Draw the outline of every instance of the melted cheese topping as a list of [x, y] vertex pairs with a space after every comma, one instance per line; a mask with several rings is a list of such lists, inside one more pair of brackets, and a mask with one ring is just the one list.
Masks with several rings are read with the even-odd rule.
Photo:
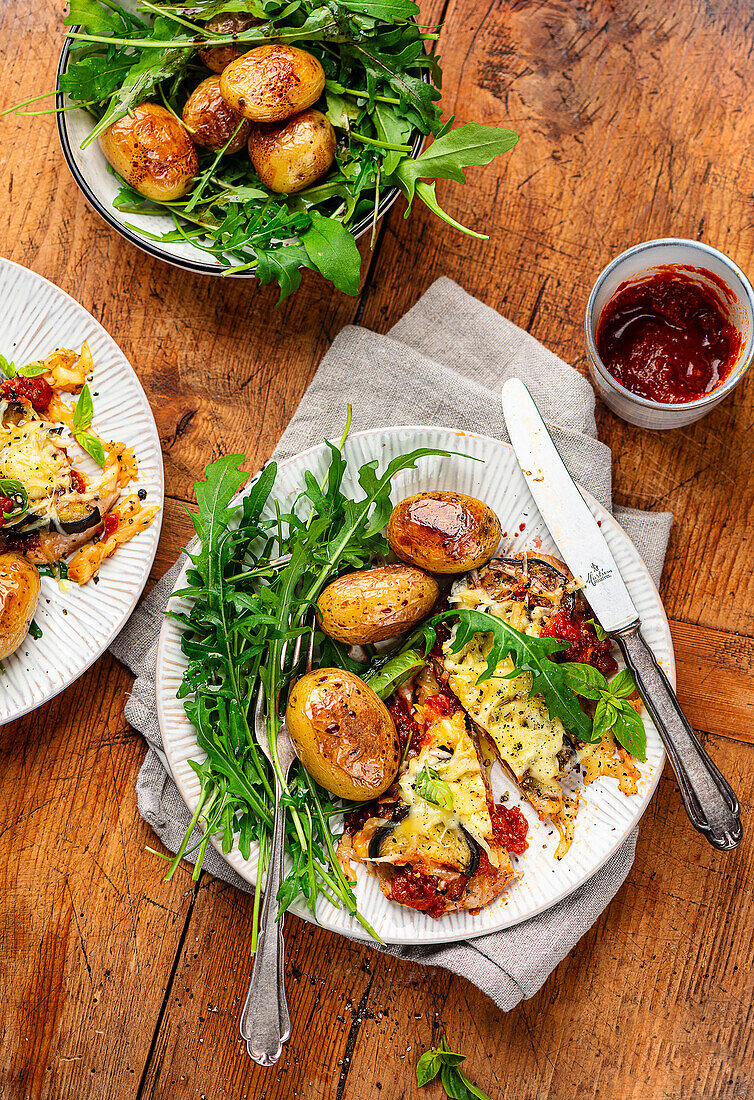
[[50, 516], [56, 495], [71, 490], [70, 465], [63, 450], [51, 434], [52, 424], [38, 419], [30, 419], [18, 425], [0, 426], [0, 476], [20, 481], [26, 490], [29, 501], [29, 510], [41, 516]]
[[[459, 830], [462, 825], [487, 853], [491, 864], [497, 868], [500, 863], [487, 801], [487, 791], [474, 744], [466, 728], [463, 712], [459, 712], [451, 717], [438, 719], [429, 726], [419, 755], [409, 760], [398, 781], [403, 799], [410, 808], [409, 814], [396, 827], [383, 846], [383, 860], [388, 861], [407, 862], [418, 854], [424, 859], [462, 868], [468, 863], [468, 846]], [[437, 772], [441, 780], [447, 784], [453, 799], [452, 810], [440, 807], [426, 800], [416, 789], [417, 778], [426, 765]]]
[[[532, 677], [528, 671], [507, 679], [515, 667], [509, 657], [498, 664], [492, 677], [480, 683], [477, 678], [485, 671], [492, 640], [490, 634], [477, 634], [465, 648], [455, 655], [450, 652], [451, 639], [444, 645], [444, 666], [449, 676], [449, 685], [473, 720], [490, 735], [502, 757], [519, 780], [527, 774], [543, 784], [553, 783], [559, 772], [558, 754], [563, 748], [564, 728], [559, 718], [551, 718], [543, 697], [539, 694], [531, 695]], [[528, 619], [523, 604], [513, 601], [508, 605], [511, 611], [505, 618], [515, 629], [538, 635], [540, 626]], [[488, 601], [490, 613], [503, 617], [493, 601]]]

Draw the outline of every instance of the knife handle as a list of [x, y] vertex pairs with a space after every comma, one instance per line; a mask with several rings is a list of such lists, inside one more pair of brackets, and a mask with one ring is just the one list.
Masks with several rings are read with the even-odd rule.
[[727, 782], [700, 743], [684, 715], [670, 683], [641, 634], [639, 622], [635, 623], [611, 634], [620, 647], [627, 666], [633, 673], [640, 694], [663, 741], [678, 783], [685, 809], [694, 827], [705, 835], [710, 844], [723, 851], [735, 849], [743, 838], [738, 799]]

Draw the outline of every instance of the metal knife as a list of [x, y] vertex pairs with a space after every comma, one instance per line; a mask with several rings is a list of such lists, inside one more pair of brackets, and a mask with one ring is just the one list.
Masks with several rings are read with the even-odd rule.
[[562, 461], [531, 394], [520, 379], [510, 378], [502, 387], [502, 405], [509, 436], [526, 483], [551, 534], [571, 572], [583, 585], [582, 591], [598, 621], [619, 646], [628, 668], [632, 671], [642, 698], [664, 743], [680, 789], [683, 804], [693, 825], [717, 848], [725, 851], [735, 849], [743, 837], [739, 806], [734, 792], [699, 742], [682, 711], [670, 683], [641, 634], [641, 621], [598, 523]]

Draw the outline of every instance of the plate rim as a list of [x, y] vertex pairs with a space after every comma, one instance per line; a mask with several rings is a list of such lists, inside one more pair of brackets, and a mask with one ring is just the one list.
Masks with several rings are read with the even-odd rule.
[[[427, 946], [464, 942], [515, 927], [548, 911], [591, 881], [626, 841], [631, 832], [638, 826], [654, 796], [667, 760], [667, 755], [663, 744], [656, 769], [648, 779], [642, 802], [626, 832], [613, 844], [587, 877], [566, 888], [556, 896], [522, 916], [502, 922], [494, 928], [485, 928], [464, 934], [460, 942], [457, 934], [440, 934], [429, 939], [382, 938], [386, 945]], [[674, 649], [668, 619], [659, 591], [641, 555], [628, 535], [609, 511], [584, 487], [577, 483], [590, 505], [599, 509], [601, 521], [608, 523], [631, 547], [658, 606], [668, 645], [669, 667], [665, 671], [674, 689], [676, 685], [676, 669]], [[156, 698], [158, 718], [164, 753], [169, 764], [170, 774], [185, 805], [191, 813], [196, 808], [189, 801], [173, 769], [173, 761], [169, 750], [170, 740], [165, 738], [164, 704], [167, 697], [161, 686], [165, 650], [174, 621], [165, 614], [159, 636], [156, 663]], [[491, 436], [445, 425], [394, 425], [387, 427], [373, 427], [350, 433], [350, 439], [401, 432], [444, 432], [455, 436], [471, 437], [514, 454], [511, 444]], [[375, 945], [373, 938], [360, 926], [346, 930], [317, 920], [310, 910], [294, 903], [290, 910], [294, 915], [346, 938]], [[256, 884], [243, 869], [246, 863], [235, 845], [228, 854], [223, 854], [220, 840], [215, 836], [210, 838], [213, 847], [225, 862], [255, 890]], [[323, 440], [278, 462], [279, 468], [304, 459], [324, 446]], [[167, 611], [177, 589], [185, 583], [184, 573], [190, 564], [187, 560], [177, 577], [166, 606]], [[234, 497], [234, 501], [244, 496], [259, 475], [257, 470]], [[191, 726], [184, 712], [182, 721]]]
[[143, 399], [145, 415], [154, 434], [156, 465], [160, 509], [154, 521], [156, 534], [153, 547], [144, 563], [143, 574], [127, 609], [107, 635], [106, 639], [92, 656], [83, 665], [77, 666], [71, 677], [66, 677], [60, 687], [45, 695], [43, 699], [26, 705], [7, 716], [0, 715], [0, 727], [19, 719], [44, 706], [65, 691], [83, 675], [106, 651], [128, 622], [142, 594], [150, 575], [159, 544], [164, 515], [164, 467], [161, 442], [149, 399], [133, 366], [120, 345], [102, 324], [74, 297], [51, 280], [19, 262], [0, 256], [0, 267], [7, 265], [32, 277], [48, 290], [70, 302], [75, 309], [85, 314], [100, 336], [111, 343], [121, 358], [131, 376], [130, 380]]

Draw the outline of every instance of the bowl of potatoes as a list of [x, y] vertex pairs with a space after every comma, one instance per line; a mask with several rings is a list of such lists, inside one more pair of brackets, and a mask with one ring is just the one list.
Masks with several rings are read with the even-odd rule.
[[[233, 44], [256, 23], [246, 12], [220, 14], [206, 23], [209, 41], [194, 47], [179, 76], [152, 88], [121, 117], [102, 129], [95, 111], [80, 106], [65, 82], [83, 58], [76, 33], [89, 28], [75, 27], [62, 52], [58, 69], [57, 122], [64, 157], [75, 181], [91, 207], [118, 233], [150, 255], [193, 272], [279, 281], [284, 297], [287, 288], [274, 265], [295, 267], [293, 252], [280, 253], [281, 246], [298, 243], [296, 214], [303, 216], [315, 209], [328, 218], [338, 217], [354, 240], [372, 230], [400, 193], [383, 172], [365, 194], [350, 198], [347, 185], [357, 177], [346, 152], [362, 103], [330, 91], [339, 85], [326, 75], [327, 57], [322, 59], [305, 43], [272, 42]], [[405, 127], [382, 142], [374, 135], [366, 141], [369, 150], [385, 159], [393, 145], [403, 155], [418, 156], [427, 128]], [[256, 237], [224, 232], [238, 210], [257, 231]], [[283, 212], [267, 237], [259, 235], [275, 211]], [[292, 290], [299, 283], [291, 269]], [[265, 259], [277, 249], [271, 263]]]

